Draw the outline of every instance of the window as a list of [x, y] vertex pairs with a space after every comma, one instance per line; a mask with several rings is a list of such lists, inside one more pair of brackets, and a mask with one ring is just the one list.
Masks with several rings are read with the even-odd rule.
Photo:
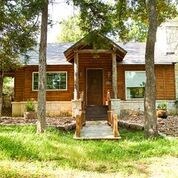
[[136, 98], [144, 98], [145, 86], [146, 76], [144, 71], [126, 71], [125, 73], [126, 89], [126, 97], [127, 99]]
[[[47, 84], [46, 82], [47, 88], [47, 90], [67, 90], [67, 72], [47, 72], [46, 76]], [[33, 74], [33, 90], [38, 90], [38, 74], [39, 73], [35, 72]]]

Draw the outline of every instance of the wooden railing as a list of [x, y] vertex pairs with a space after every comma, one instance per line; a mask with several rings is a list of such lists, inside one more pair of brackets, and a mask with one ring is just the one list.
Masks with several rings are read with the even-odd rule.
[[110, 92], [108, 89], [107, 93], [107, 97], [108, 109], [108, 124], [112, 127], [113, 131], [113, 133], [114, 137], [118, 137], [119, 136], [118, 125], [118, 117], [116, 113], [115, 115], [111, 108], [111, 101]]
[[109, 110], [108, 113], [108, 124], [112, 127], [113, 131], [113, 133], [114, 137], [118, 137], [119, 136], [118, 125], [118, 118], [117, 114], [113, 114], [115, 113], [111, 110]]
[[75, 133], [76, 137], [80, 137], [82, 127], [85, 125], [86, 121], [85, 114], [86, 116], [85, 111], [85, 107], [84, 96], [83, 92], [84, 91], [80, 92], [81, 107], [81, 109], [80, 114], [76, 116], [76, 132]]
[[114, 137], [118, 137], [119, 136], [118, 125], [118, 121], [117, 114], [113, 114], [112, 120], [113, 124], [112, 125]]
[[75, 133], [76, 137], [80, 137], [82, 127], [84, 126], [86, 121], [85, 118], [85, 111], [82, 111], [81, 114], [76, 116], [76, 132]]

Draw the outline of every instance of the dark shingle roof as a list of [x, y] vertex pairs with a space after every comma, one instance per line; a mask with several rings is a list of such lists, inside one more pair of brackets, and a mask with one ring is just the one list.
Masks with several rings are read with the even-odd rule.
[[[63, 52], [69, 48], [69, 47], [73, 45], [73, 43], [48, 43], [47, 46], [47, 64], [50, 65], [62, 64], [66, 64], [70, 65], [70, 64], [66, 59]], [[30, 52], [28, 55], [30, 56], [30, 59], [28, 65], [38, 65], [39, 57], [39, 46], [37, 46], [35, 50]]]
[[[119, 44], [123, 49], [124, 49], [128, 52], [127, 53], [122, 62], [119, 63], [124, 64], [145, 64], [145, 43], [135, 43], [131, 42], [133, 43]], [[64, 51], [65, 51], [74, 44], [72, 43], [48, 43], [47, 48], [47, 64], [50, 65], [64, 64], [65, 65], [71, 65], [71, 63], [67, 62], [67, 61], [64, 55]], [[155, 52], [155, 63], [158, 64], [170, 64], [174, 62], [176, 62], [176, 60], [178, 57], [178, 56], [174, 55], [170, 55], [162, 54], [159, 52], [159, 49], [156, 49]], [[33, 51], [29, 53], [30, 57], [30, 61], [29, 61], [28, 65], [38, 65], [38, 47]]]
[[[123, 45], [124, 44], [120, 44], [120, 46], [127, 50], [127, 53], [125, 57], [121, 63], [122, 64], [145, 64], [145, 49], [146, 45], [145, 43], [131, 42], [132, 43], [127, 43]], [[178, 56], [174, 54], [172, 54], [166, 55], [166, 53], [162, 53], [160, 49], [155, 45], [155, 64], [170, 64], [175, 63], [178, 58]]]

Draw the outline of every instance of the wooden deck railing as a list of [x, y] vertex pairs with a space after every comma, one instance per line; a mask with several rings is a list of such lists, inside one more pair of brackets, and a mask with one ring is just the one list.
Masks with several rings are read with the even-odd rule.
[[113, 131], [114, 137], [118, 137], [119, 136], [118, 125], [118, 118], [117, 114], [114, 114], [112, 110], [109, 110], [108, 113], [108, 124], [112, 127]]
[[85, 105], [84, 101], [83, 97], [84, 99], [83, 92], [84, 91], [80, 92], [81, 107], [80, 114], [76, 116], [76, 132], [75, 133], [76, 137], [80, 137], [82, 127], [84, 126], [86, 121], [85, 116]]
[[118, 117], [116, 113], [115, 115], [111, 108], [111, 101], [110, 92], [108, 89], [107, 96], [108, 110], [108, 124], [112, 127], [113, 131], [114, 137], [118, 137], [119, 136], [118, 125]]
[[85, 118], [85, 111], [82, 111], [81, 114], [76, 116], [76, 132], [75, 133], [76, 137], [80, 137], [81, 130], [83, 126], [84, 126], [86, 121]]
[[113, 124], [112, 125], [114, 137], [118, 137], [119, 136], [118, 127], [118, 123], [117, 114], [113, 114], [112, 121], [113, 119]]

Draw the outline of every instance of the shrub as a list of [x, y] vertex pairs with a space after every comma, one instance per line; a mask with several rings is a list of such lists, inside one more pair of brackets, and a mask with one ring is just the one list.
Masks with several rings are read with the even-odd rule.
[[161, 109], [166, 110], [167, 108], [167, 103], [165, 102], [161, 102], [163, 103], [159, 103], [157, 106], [157, 109]]
[[27, 103], [25, 104], [25, 108], [27, 112], [34, 112], [35, 110], [35, 108], [34, 99], [27, 100]]

